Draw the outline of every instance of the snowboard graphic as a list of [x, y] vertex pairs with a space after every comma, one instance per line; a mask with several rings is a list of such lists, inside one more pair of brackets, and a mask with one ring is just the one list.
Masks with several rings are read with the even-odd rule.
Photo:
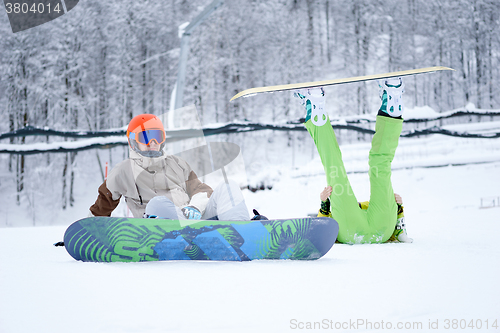
[[310, 82], [290, 84], [272, 86], [252, 88], [240, 92], [231, 98], [230, 102], [241, 97], [248, 97], [256, 94], [270, 92], [275, 92], [307, 88], [325, 86], [373, 80], [395, 77], [399, 77], [418, 74], [447, 70], [453, 70], [452, 68], [437, 66], [435, 67], [430, 67], [411, 70], [400, 71], [381, 74], [370, 75], [346, 78], [321, 81]]
[[326, 254], [334, 244], [338, 233], [338, 223], [330, 218], [305, 218], [274, 220], [242, 221], [226, 221], [208, 220], [204, 221], [128, 218], [104, 217], [90, 217], [78, 221], [69, 226], [64, 235], [64, 245], [69, 254], [76, 260], [97, 262], [131, 262], [169, 260], [200, 260], [245, 261], [260, 259], [280, 259], [315, 260]]

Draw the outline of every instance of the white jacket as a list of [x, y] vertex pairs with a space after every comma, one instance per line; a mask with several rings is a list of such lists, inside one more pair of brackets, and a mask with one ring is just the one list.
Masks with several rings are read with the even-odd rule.
[[95, 203], [90, 209], [91, 213], [95, 216], [109, 216], [119, 203], [120, 197], [124, 196], [126, 202], [134, 217], [143, 217], [146, 205], [154, 196], [166, 196], [179, 208], [190, 205], [195, 207], [203, 214], [210, 196], [213, 191], [209, 186], [201, 182], [187, 162], [178, 157], [171, 155], [165, 155], [155, 158], [145, 157], [130, 149], [130, 157], [113, 168], [109, 174], [107, 180], [99, 187], [99, 195]]

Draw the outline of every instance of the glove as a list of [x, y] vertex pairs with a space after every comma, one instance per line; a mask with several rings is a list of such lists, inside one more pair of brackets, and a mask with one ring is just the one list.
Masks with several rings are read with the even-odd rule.
[[325, 216], [329, 216], [331, 214], [330, 207], [330, 199], [328, 198], [327, 197], [326, 201], [322, 201], [321, 203], [321, 207], [319, 212], [323, 215]]
[[187, 206], [181, 209], [186, 218], [190, 220], [200, 220], [202, 215], [200, 211], [196, 208], [192, 206]]

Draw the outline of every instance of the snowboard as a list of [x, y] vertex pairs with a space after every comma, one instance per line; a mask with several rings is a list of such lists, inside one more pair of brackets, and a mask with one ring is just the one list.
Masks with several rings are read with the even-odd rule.
[[395, 77], [399, 77], [446, 70], [455, 70], [451, 68], [439, 66], [430, 67], [411, 70], [399, 71], [382, 74], [378, 74], [354, 77], [338, 79], [320, 81], [300, 83], [280, 85], [263, 87], [251, 88], [240, 92], [231, 98], [230, 102], [241, 97], [249, 97], [261, 93], [285, 91], [306, 88], [317, 87], [365, 81], [381, 79]]
[[64, 245], [68, 253], [76, 260], [95, 262], [134, 262], [168, 260], [199, 260], [244, 261], [259, 259], [315, 260], [325, 255], [335, 243], [339, 229], [336, 221], [327, 217], [272, 220], [237, 221], [199, 220], [180, 220], [104, 217], [90, 217], [77, 221], [68, 227], [64, 236]]

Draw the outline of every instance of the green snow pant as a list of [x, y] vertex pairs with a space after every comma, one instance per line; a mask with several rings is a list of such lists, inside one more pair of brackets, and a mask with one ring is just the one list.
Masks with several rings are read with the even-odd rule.
[[338, 241], [342, 243], [356, 244], [363, 243], [382, 243], [388, 240], [393, 233], [397, 222], [397, 207], [391, 181], [391, 165], [398, 143], [402, 127], [403, 120], [381, 116], [377, 116], [375, 133], [372, 140], [372, 145], [369, 156], [370, 200], [368, 210], [362, 210], [359, 206], [358, 201], [354, 195], [343, 164], [341, 153], [335, 134], [329, 120], [322, 126], [318, 127], [310, 120], [305, 124], [317, 147], [327, 178], [327, 184], [331, 186], [333, 190], [330, 197], [332, 217], [339, 223]]

